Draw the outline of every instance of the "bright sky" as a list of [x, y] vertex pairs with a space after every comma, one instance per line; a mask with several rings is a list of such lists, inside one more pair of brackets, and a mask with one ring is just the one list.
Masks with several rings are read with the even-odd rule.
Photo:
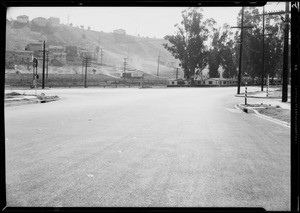
[[[28, 15], [30, 20], [37, 17], [43, 17], [47, 18], [52, 17], [56, 17], [60, 18], [61, 23], [67, 24], [69, 19], [69, 23], [73, 23], [74, 26], [84, 25], [85, 29], [90, 26], [92, 30], [107, 32], [111, 32], [116, 29], [125, 29], [127, 34], [136, 36], [139, 34], [144, 37], [148, 36], [149, 37], [163, 38], [166, 34], [173, 34], [177, 29], [173, 26], [177, 23], [181, 23], [182, 19], [181, 13], [186, 7], [12, 7], [7, 9], [7, 19], [11, 18], [15, 20], [18, 15]], [[238, 7], [203, 7], [204, 19], [210, 18], [214, 18], [219, 26], [222, 26], [225, 22], [231, 26], [236, 26], [238, 12], [242, 8]], [[284, 9], [284, 2], [278, 3], [275, 2], [267, 4], [265, 10], [270, 11]]]

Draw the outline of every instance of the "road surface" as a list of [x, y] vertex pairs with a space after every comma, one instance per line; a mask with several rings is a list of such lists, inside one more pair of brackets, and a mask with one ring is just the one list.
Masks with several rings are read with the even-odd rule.
[[5, 107], [6, 178], [7, 206], [54, 207], [192, 207], [262, 207], [268, 210], [290, 210], [290, 129], [252, 115], [244, 113], [233, 107], [238, 103], [243, 103], [243, 98], [234, 97], [237, 88], [172, 88], [150, 89], [127, 88], [119, 89], [59, 89], [45, 90], [46, 95], [58, 95], [62, 100], [47, 103]]

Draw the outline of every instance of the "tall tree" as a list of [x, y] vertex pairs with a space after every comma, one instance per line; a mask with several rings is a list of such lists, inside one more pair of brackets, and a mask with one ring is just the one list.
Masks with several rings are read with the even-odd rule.
[[173, 56], [181, 61], [181, 66], [184, 72], [184, 79], [191, 79], [193, 84], [193, 78], [192, 78], [195, 74], [195, 72], [200, 72], [206, 67], [207, 63], [207, 49], [204, 43], [208, 38], [209, 33], [209, 29], [213, 24], [211, 19], [203, 21], [202, 8], [189, 8], [182, 12], [182, 19], [181, 25], [177, 24], [175, 26], [178, 30], [176, 35], [167, 35], [163, 38], [169, 42], [162, 45], [171, 52]]
[[[261, 74], [262, 70], [262, 60], [263, 56], [262, 49], [263, 39], [262, 34], [265, 33], [264, 45], [265, 43], [264, 60], [264, 68], [265, 78], [269, 74], [271, 78], [274, 78], [278, 73], [282, 63], [283, 39], [283, 24], [279, 16], [265, 16], [265, 29], [263, 33], [262, 28], [262, 16], [258, 9], [254, 7], [245, 7], [244, 21], [244, 25], [249, 25], [254, 28], [248, 29], [244, 29], [244, 36], [243, 49], [244, 47], [242, 62], [242, 68], [243, 72], [247, 72], [252, 78], [256, 77], [260, 79]], [[241, 10], [237, 21], [240, 26], [241, 18]]]
[[215, 28], [213, 29], [213, 33], [211, 45], [211, 49], [209, 51], [208, 58], [209, 72], [209, 76], [212, 77], [220, 77], [219, 71], [218, 71], [220, 66], [224, 69], [223, 77], [230, 78], [234, 77], [236, 74], [236, 57], [234, 53], [234, 48], [233, 33], [232, 33], [229, 25], [228, 24], [224, 24], [222, 28], [217, 29]]

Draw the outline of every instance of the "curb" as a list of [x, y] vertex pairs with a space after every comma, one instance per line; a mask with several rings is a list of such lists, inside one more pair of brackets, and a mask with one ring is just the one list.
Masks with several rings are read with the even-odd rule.
[[33, 104], [46, 103], [59, 100], [61, 98], [53, 98], [51, 99], [46, 100], [32, 99], [21, 99], [20, 101], [8, 100], [5, 101], [5, 107], [12, 106], [24, 105], [29, 104]]
[[[247, 98], [251, 98], [266, 99], [279, 99], [281, 98], [275, 97], [265, 97], [255, 96], [247, 95]], [[235, 97], [245, 97], [245, 95], [235, 95]]]
[[240, 105], [242, 104], [238, 104], [236, 105], [235, 106], [235, 107], [240, 109], [244, 112], [246, 113], [250, 113], [254, 115], [255, 116], [265, 119], [284, 126], [290, 128], [290, 123], [279, 120], [262, 114], [260, 113], [256, 110], [250, 107], [245, 107]]

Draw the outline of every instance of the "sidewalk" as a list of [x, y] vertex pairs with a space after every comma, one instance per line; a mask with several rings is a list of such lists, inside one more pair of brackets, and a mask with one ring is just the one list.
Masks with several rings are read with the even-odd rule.
[[[274, 106], [279, 106], [284, 109], [289, 109], [290, 111], [291, 102], [291, 98], [289, 97], [287, 101], [288, 102], [282, 102], [281, 96], [280, 98], [277, 94], [282, 92], [280, 91], [276, 91], [276, 88], [270, 88], [269, 91], [269, 97], [266, 96], [266, 91], [256, 91], [247, 93], [247, 104], [262, 104]], [[243, 98], [243, 101], [240, 101], [241, 104], [245, 104], [245, 94], [243, 93], [238, 94], [240, 95], [234, 95], [237, 97]], [[276, 96], [274, 95], [276, 92]]]
[[252, 91], [247, 94], [247, 105], [245, 105], [245, 94], [234, 95], [239, 98], [239, 102], [236, 106], [246, 113], [253, 113], [254, 115], [271, 121], [285, 126], [290, 127], [290, 119], [291, 101], [290, 96], [286, 102], [282, 102], [281, 93], [277, 88], [270, 88], [268, 98], [266, 91]]

